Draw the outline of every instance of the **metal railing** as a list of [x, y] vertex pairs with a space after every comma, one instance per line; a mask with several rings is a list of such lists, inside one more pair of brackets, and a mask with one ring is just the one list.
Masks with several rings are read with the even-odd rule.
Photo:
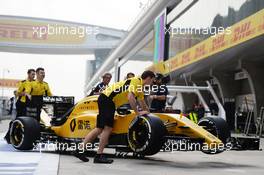
[[141, 9], [139, 13], [129, 26], [127, 29], [127, 31], [130, 31], [142, 17], [143, 16], [145, 15], [152, 6], [157, 0], [148, 0], [145, 4], [141, 3], [141, 7], [140, 7]]
[[252, 125], [252, 117], [256, 111], [256, 103], [252, 100], [250, 100], [245, 97], [242, 103], [242, 106], [245, 106], [241, 108], [240, 107], [238, 108], [235, 114], [234, 122], [235, 132], [239, 132], [238, 119], [240, 117], [246, 117], [245, 120], [244, 128], [243, 129], [241, 128], [243, 134], [248, 135], [250, 130], [250, 126]]
[[226, 120], [226, 115], [225, 111], [216, 94], [213, 88], [209, 82], [207, 81], [206, 80], [207, 86], [196, 86], [194, 83], [194, 86], [180, 86], [168, 85], [167, 87], [169, 92], [177, 92], [192, 93], [196, 93], [202, 104], [205, 109], [206, 112], [210, 111], [210, 110], [204, 99], [201, 94], [200, 91], [209, 91], [212, 96], [219, 109], [218, 116]]
[[249, 134], [250, 124], [251, 126], [252, 115], [254, 114], [254, 110], [255, 106], [253, 106], [253, 109], [249, 109], [247, 113], [247, 115], [245, 125], [243, 133], [247, 135]]
[[259, 117], [257, 118], [256, 125], [256, 136], [257, 134], [260, 138], [262, 135], [263, 130], [264, 118], [264, 107], [262, 107], [260, 108]]

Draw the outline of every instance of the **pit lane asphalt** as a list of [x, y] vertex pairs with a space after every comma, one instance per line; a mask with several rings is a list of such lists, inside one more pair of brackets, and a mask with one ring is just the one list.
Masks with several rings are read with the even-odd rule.
[[[245, 174], [260, 175], [264, 174], [264, 151], [227, 151], [223, 153], [215, 155], [208, 155], [198, 151], [186, 152], [175, 152], [171, 153], [167, 152], [161, 152], [153, 156], [148, 157], [144, 159], [137, 159], [130, 156], [126, 158], [118, 158], [110, 154], [113, 158], [115, 160], [113, 164], [106, 165], [104, 164], [94, 164], [92, 155], [89, 157], [90, 161], [86, 163], [79, 160], [71, 155], [60, 155], [52, 151], [48, 152], [31, 151], [27, 152], [16, 151], [12, 146], [6, 144], [2, 137], [4, 136], [4, 132], [7, 128], [8, 121], [2, 121], [0, 125], [0, 174], [21, 174], [25, 175], [34, 174], [52, 174], [67, 175], [78, 174], [82, 175], [87, 174], [91, 175], [95, 174], [126, 175], [173, 175], [178, 174], [191, 175], [195, 174], [200, 175], [240, 174], [238, 175]], [[263, 149], [264, 141], [262, 138], [261, 143], [261, 148]], [[114, 153], [113, 150], [108, 149], [107, 152]]]
[[55, 154], [54, 151], [44, 152], [43, 152], [38, 149], [37, 149], [33, 151], [24, 151], [26, 152], [19, 151], [14, 148], [10, 145], [9, 146], [3, 138], [8, 128], [9, 122], [11, 120], [2, 120], [0, 124], [0, 175], [34, 175], [57, 175], [58, 173], [59, 158], [60, 156], [59, 154]]
[[74, 157], [69, 155], [60, 155], [59, 175], [82, 174], [99, 175], [97, 174], [124, 175], [173, 175], [178, 174], [191, 175], [195, 174], [200, 175], [206, 175], [239, 174], [251, 174], [257, 175], [264, 174], [264, 151], [228, 151], [215, 155], [207, 155], [201, 152], [195, 151], [190, 152], [178, 152], [170, 153], [161, 152], [153, 156], [144, 159], [124, 158], [114, 158], [114, 163], [109, 165], [101, 164], [94, 164], [91, 156], [90, 161], [86, 163], [82, 162]]

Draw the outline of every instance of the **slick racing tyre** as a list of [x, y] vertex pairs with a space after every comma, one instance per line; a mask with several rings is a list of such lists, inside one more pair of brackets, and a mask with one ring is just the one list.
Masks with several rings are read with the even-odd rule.
[[[219, 117], [205, 117], [200, 120], [199, 120], [198, 124], [199, 126], [203, 126], [203, 128], [215, 136], [219, 139], [226, 145], [230, 139], [231, 138], [231, 134], [228, 125], [225, 120]], [[215, 154], [223, 152], [225, 150], [221, 149], [223, 150], [216, 150], [212, 151], [208, 150], [201, 150], [205, 153], [210, 154]]]
[[135, 153], [142, 155], [153, 155], [159, 152], [163, 145], [165, 141], [164, 136], [166, 135], [167, 131], [161, 119], [153, 115], [145, 115], [143, 116], [139, 116], [134, 119], [130, 124], [127, 137], [128, 137], [128, 141], [130, 149]]
[[31, 117], [18, 117], [18, 118], [14, 120], [11, 126], [10, 131], [10, 142], [14, 148], [15, 148], [19, 150], [31, 150], [34, 146], [34, 142], [39, 138], [40, 134], [40, 126], [38, 122], [38, 121]]

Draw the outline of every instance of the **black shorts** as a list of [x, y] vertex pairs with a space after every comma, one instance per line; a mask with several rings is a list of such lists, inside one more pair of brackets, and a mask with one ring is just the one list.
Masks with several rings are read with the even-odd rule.
[[16, 117], [22, 116], [26, 116], [26, 110], [27, 104], [23, 102], [22, 103], [19, 99], [16, 103], [16, 110], [17, 112]]
[[115, 105], [113, 101], [104, 94], [101, 94], [98, 99], [98, 103], [99, 113], [97, 117], [97, 123], [96, 127], [99, 128], [104, 128], [104, 126], [114, 127], [113, 126], [115, 111]]

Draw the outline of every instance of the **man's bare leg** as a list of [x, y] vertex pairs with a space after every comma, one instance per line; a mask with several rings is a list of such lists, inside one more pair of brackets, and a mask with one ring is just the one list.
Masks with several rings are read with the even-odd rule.
[[105, 126], [101, 134], [99, 145], [99, 150], [98, 148], [97, 154], [94, 159], [94, 163], [106, 163], [108, 164], [113, 162], [113, 160], [111, 159], [109, 159], [103, 156], [103, 151], [105, 147], [108, 143], [109, 138], [112, 131], [112, 127], [106, 126]]
[[102, 132], [101, 137], [99, 143], [99, 148], [97, 152], [97, 154], [102, 154], [105, 147], [108, 143], [108, 140], [110, 135], [112, 131], [112, 127], [106, 126], [105, 126]]
[[[76, 151], [75, 150], [74, 156], [85, 162], [87, 162], [90, 160], [83, 154], [86, 148], [86, 144], [89, 143], [90, 143], [101, 133], [103, 129], [99, 128], [95, 128], [90, 132], [89, 132], [87, 136], [84, 139], [82, 143], [82, 145], [81, 143]], [[83, 150], [82, 154], [81, 152], [80, 154], [79, 150]]]
[[92, 131], [87, 134], [82, 143], [80, 146], [80, 149], [83, 149], [83, 145], [85, 149], [87, 143], [90, 143], [94, 141], [97, 137], [97, 136], [101, 134], [103, 130], [102, 128], [94, 128]]

